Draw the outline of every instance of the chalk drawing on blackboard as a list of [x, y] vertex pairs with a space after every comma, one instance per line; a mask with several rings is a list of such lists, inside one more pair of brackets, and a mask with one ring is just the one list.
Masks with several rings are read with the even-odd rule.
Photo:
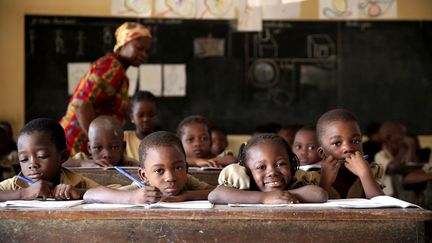
[[85, 55], [84, 54], [84, 42], [86, 38], [84, 32], [85, 31], [79, 31], [77, 37], [78, 45], [76, 55], [77, 57]]
[[342, 19], [357, 18], [357, 11], [356, 6], [357, 0], [320, 0], [319, 5], [319, 14], [320, 18], [325, 18], [323, 19], [332, 18], [340, 18]]
[[266, 88], [275, 86], [278, 83], [279, 79], [279, 68], [275, 60], [271, 59], [257, 59], [252, 64], [249, 69], [249, 74], [253, 85], [260, 88]]
[[265, 29], [261, 32], [257, 33], [254, 34], [253, 39], [254, 53], [254, 57], [278, 57], [278, 44], [275, 39], [273, 35], [271, 33], [269, 28], [263, 28]]
[[163, 96], [185, 96], [186, 94], [186, 68], [185, 64], [165, 64], [167, 65], [163, 65]]
[[144, 90], [150, 91], [151, 92], [156, 96], [161, 96], [162, 94], [162, 65], [160, 64], [144, 64], [139, 66], [139, 90], [143, 91]]
[[213, 38], [210, 33], [209, 37], [201, 38], [196, 38], [194, 41], [194, 56], [200, 58], [204, 57], [217, 56], [224, 56], [224, 46], [225, 42], [224, 39], [220, 38]]
[[309, 58], [327, 59], [336, 56], [336, 47], [334, 42], [329, 35], [323, 34], [315, 34], [313, 35], [308, 35], [307, 38], [307, 54]]
[[154, 5], [155, 12], [154, 17], [175, 18], [195, 18], [196, 12], [196, 1], [194, 0], [157, 0], [159, 1], [155, 1], [155, 7]]
[[65, 45], [63, 37], [63, 33], [61, 29], [57, 29], [59, 30], [56, 30], [55, 39], [55, 50], [57, 54], [64, 54], [66, 53], [65, 49]]
[[360, 18], [361, 17], [380, 18], [396, 18], [397, 16], [397, 5], [396, 0], [359, 0], [360, 2], [358, 5]]
[[68, 95], [72, 95], [78, 83], [83, 76], [89, 71], [90, 63], [84, 62], [82, 63], [69, 63], [67, 64], [68, 80]]
[[113, 50], [113, 38], [112, 31], [110, 27], [104, 27], [103, 30], [103, 48], [105, 52], [109, 52]]
[[148, 17], [152, 15], [153, 1], [151, 0], [112, 0], [111, 3], [111, 15], [135, 16]]
[[234, 0], [200, 0], [202, 1], [197, 1], [197, 18], [200, 19], [234, 19], [236, 16]]

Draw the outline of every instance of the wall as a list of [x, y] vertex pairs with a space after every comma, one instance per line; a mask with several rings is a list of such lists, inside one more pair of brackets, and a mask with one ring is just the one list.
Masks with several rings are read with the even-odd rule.
[[[0, 51], [3, 55], [3, 59], [0, 63], [0, 73], [2, 74], [0, 80], [0, 119], [11, 121], [15, 134], [23, 126], [25, 117], [24, 110], [24, 104], [25, 100], [24, 93], [24, 14], [56, 15], [85, 16], [109, 16], [111, 0], [70, 0], [66, 1], [50, 0], [0, 0], [0, 32], [2, 36], [0, 44]], [[409, 20], [415, 20], [432, 19], [432, 1], [428, 0], [398, 0], [398, 14], [400, 19]], [[310, 0], [302, 2], [302, 9], [301, 20], [317, 20], [318, 0]]]

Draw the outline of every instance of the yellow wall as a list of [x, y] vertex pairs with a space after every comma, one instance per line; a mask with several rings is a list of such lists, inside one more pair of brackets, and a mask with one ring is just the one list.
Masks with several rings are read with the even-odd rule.
[[[11, 122], [14, 130], [14, 135], [24, 123], [24, 46], [24, 14], [56, 15], [87, 16], [108, 16], [110, 12], [110, 8], [111, 0], [0, 0], [0, 52], [2, 56], [0, 63], [0, 120], [7, 120]], [[400, 19], [411, 19], [413, 20], [432, 19], [432, 0], [398, 0], [398, 14]], [[318, 0], [305, 0], [302, 4], [301, 20], [317, 20], [318, 11]]]

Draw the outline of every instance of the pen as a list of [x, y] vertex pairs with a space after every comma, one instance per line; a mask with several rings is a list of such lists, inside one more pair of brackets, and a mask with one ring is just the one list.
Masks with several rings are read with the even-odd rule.
[[21, 179], [23, 181], [29, 183], [27, 184], [32, 184], [35, 183], [31, 180], [22, 176], [18, 175], [17, 174], [17, 178]]
[[120, 173], [124, 175], [133, 181], [137, 183], [140, 187], [144, 187], [145, 186], [142, 182], [131, 175], [123, 169], [117, 166], [114, 166], [115, 169]]

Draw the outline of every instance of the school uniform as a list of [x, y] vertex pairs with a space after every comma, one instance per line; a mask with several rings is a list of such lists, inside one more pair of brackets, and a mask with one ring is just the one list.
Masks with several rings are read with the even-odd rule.
[[[120, 166], [140, 166], [140, 165], [139, 161], [129, 157], [125, 155], [123, 155], [123, 157], [120, 162], [115, 165]], [[92, 160], [92, 158], [93, 157], [89, 156], [83, 152], [80, 152], [78, 153], [71, 158], [74, 160]]]
[[[82, 176], [63, 167], [60, 170], [60, 184], [68, 184], [76, 188], [81, 189], [88, 189], [93, 188], [99, 186], [99, 184], [92, 180], [86, 177]], [[0, 191], [6, 191], [17, 190], [29, 187], [29, 184], [23, 181], [16, 176], [13, 177], [0, 182]], [[22, 171], [18, 174], [22, 176]]]
[[124, 140], [126, 143], [126, 148], [124, 152], [125, 156], [126, 156], [133, 159], [137, 161], [139, 161], [139, 146], [141, 142], [141, 141], [136, 135], [135, 131], [124, 131]]

